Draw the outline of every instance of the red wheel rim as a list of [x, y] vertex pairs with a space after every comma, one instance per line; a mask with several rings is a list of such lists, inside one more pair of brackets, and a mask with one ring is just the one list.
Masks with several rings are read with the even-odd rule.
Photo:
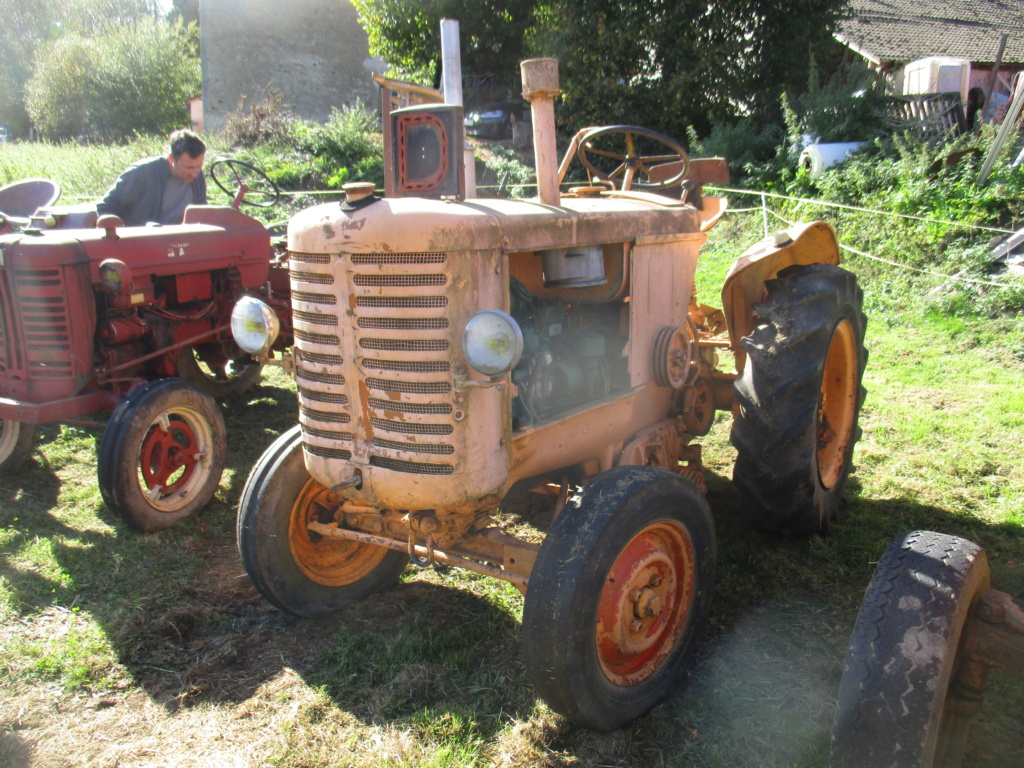
[[165, 495], [175, 492], [188, 483], [199, 459], [198, 441], [194, 432], [189, 423], [176, 414], [169, 414], [153, 425], [145, 437], [140, 454], [140, 470], [146, 487]]
[[638, 684], [655, 673], [676, 648], [688, 624], [694, 596], [696, 573], [693, 545], [687, 530], [676, 522], [662, 521], [648, 526], [630, 540], [609, 570], [601, 593], [597, 616], [596, 637], [598, 661], [605, 676], [615, 685], [628, 686]]

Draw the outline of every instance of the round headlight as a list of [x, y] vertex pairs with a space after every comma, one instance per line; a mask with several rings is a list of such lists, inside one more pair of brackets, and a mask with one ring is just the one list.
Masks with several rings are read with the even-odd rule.
[[463, 349], [468, 362], [476, 371], [489, 376], [494, 376], [510, 370], [519, 362], [523, 349], [523, 335], [519, 326], [511, 316], [503, 311], [494, 309], [482, 311], [474, 316], [467, 324], [463, 334]]
[[280, 323], [274, 311], [265, 303], [255, 298], [246, 296], [239, 300], [232, 311], [231, 322], [232, 335], [240, 348], [247, 353], [258, 356], [265, 355], [279, 335]]

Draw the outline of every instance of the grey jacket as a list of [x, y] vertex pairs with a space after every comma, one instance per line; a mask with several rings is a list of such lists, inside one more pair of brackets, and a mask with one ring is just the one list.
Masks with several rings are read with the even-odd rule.
[[[182, 221], [159, 221], [165, 184], [171, 176], [167, 156], [158, 156], [136, 162], [123, 172], [96, 207], [98, 215], [114, 214], [120, 217], [126, 226], [142, 226], [150, 222], [158, 222], [162, 224], [178, 224]], [[205, 176], [201, 172], [192, 183], [193, 193], [193, 204], [205, 204], [207, 200]]]

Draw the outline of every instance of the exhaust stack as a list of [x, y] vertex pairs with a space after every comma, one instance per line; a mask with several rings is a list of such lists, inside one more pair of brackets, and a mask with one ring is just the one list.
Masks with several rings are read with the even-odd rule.
[[557, 151], [554, 116], [554, 101], [559, 92], [558, 60], [554, 58], [539, 58], [521, 61], [521, 73], [523, 89], [522, 95], [531, 105], [535, 161], [539, 197], [542, 204], [557, 206], [560, 201]]

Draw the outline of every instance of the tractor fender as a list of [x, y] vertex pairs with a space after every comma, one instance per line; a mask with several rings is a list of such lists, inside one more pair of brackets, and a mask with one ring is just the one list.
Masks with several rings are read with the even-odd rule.
[[764, 300], [767, 295], [765, 283], [777, 277], [779, 272], [792, 265], [827, 264], [838, 265], [840, 261], [838, 238], [831, 225], [822, 220], [798, 225], [765, 238], [750, 248], [733, 264], [722, 287], [722, 304], [729, 334], [730, 345], [735, 355], [737, 372], [742, 372], [746, 355], [739, 342], [755, 329], [754, 304]]

